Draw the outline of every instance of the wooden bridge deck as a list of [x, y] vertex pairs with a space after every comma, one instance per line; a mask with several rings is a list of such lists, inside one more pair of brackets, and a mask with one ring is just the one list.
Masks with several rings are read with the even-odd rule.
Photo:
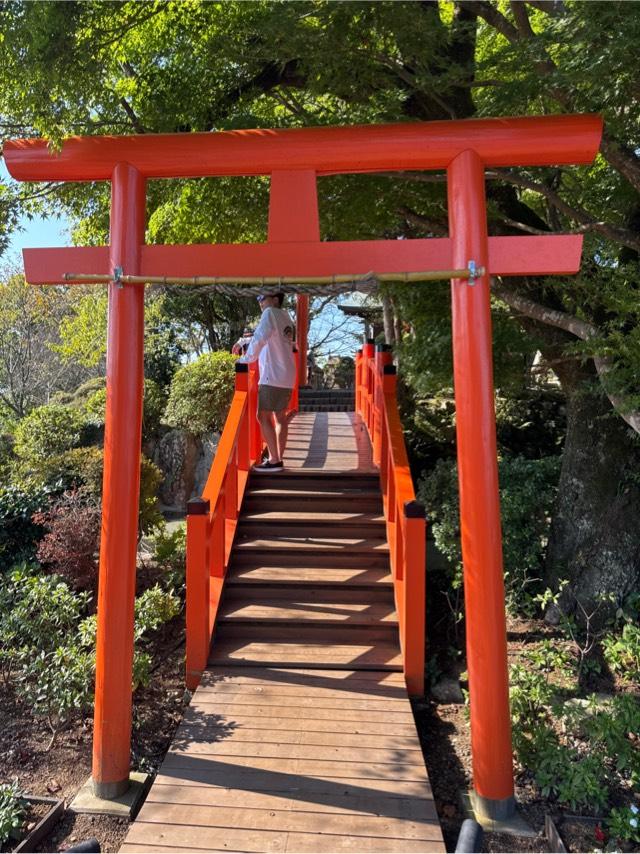
[[252, 477], [233, 551], [208, 669], [194, 695], [146, 800], [120, 851], [373, 852], [442, 852], [445, 848], [404, 682], [380, 501], [368, 441], [353, 413], [311, 413], [298, 416], [293, 423], [285, 473]]

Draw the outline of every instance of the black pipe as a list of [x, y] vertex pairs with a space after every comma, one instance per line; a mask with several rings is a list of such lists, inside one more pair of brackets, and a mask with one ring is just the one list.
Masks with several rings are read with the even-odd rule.
[[481, 851], [483, 838], [483, 831], [481, 825], [473, 819], [465, 819], [462, 824], [455, 849], [456, 854], [473, 854]]
[[89, 838], [89, 839], [82, 841], [71, 847], [66, 849], [67, 852], [101, 852], [100, 844], [96, 838]]

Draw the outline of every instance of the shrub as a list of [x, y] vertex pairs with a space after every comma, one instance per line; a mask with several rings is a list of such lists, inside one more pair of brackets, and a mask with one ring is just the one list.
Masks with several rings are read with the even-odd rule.
[[[498, 462], [499, 473], [505, 579], [510, 607], [531, 612], [533, 604], [525, 587], [537, 580], [543, 565], [552, 508], [555, 499], [559, 474], [559, 458], [553, 457], [530, 460], [520, 457], [507, 457]], [[432, 473], [420, 482], [418, 488], [418, 496], [426, 505], [436, 545], [452, 564], [454, 586], [460, 583], [462, 562], [460, 542], [457, 467], [455, 461], [441, 460], [436, 465]]]
[[165, 415], [165, 422], [171, 426], [182, 428], [196, 435], [211, 431], [218, 431], [222, 429], [233, 394], [235, 379], [235, 357], [222, 351], [203, 355], [193, 362], [180, 368], [175, 374], [172, 380]]
[[139, 511], [139, 529], [141, 534], [150, 532], [164, 521], [159, 506], [157, 494], [163, 476], [161, 470], [153, 462], [143, 455], [141, 459], [141, 469]]
[[164, 521], [158, 526], [154, 534], [154, 559], [157, 566], [164, 570], [164, 579], [169, 587], [176, 589], [184, 588], [186, 563], [186, 527], [183, 523], [169, 532]]
[[52, 734], [47, 750], [51, 748], [59, 731], [72, 720], [85, 713], [91, 708], [93, 699], [94, 652], [85, 650], [73, 643], [68, 643], [49, 652], [41, 651], [25, 657], [19, 676], [19, 693], [28, 704], [33, 714], [46, 720]]
[[0, 487], [0, 570], [9, 568], [20, 561], [33, 559], [38, 541], [42, 534], [42, 528], [33, 522], [33, 515], [45, 509], [49, 504], [54, 488], [31, 481]]
[[89, 598], [87, 593], [79, 594], [73, 593], [60, 577], [37, 575], [33, 567], [23, 564], [0, 579], [0, 664], [4, 681], [8, 681], [12, 673], [34, 654], [51, 652], [74, 634], [77, 624], [88, 604]]
[[77, 589], [94, 590], [97, 583], [97, 554], [99, 542], [101, 515], [99, 507], [86, 490], [77, 489], [65, 493], [49, 510], [34, 515], [34, 522], [42, 526], [47, 532], [38, 546], [37, 559], [57, 574], [67, 580]]
[[20, 459], [28, 463], [36, 463], [51, 456], [62, 453], [81, 444], [83, 439], [83, 432], [86, 426], [86, 416], [74, 407], [57, 404], [46, 404], [33, 410], [18, 424], [15, 434], [15, 452]]
[[623, 679], [634, 682], [640, 682], [640, 626], [626, 623], [620, 634], [612, 633], [606, 635], [602, 641], [603, 653], [605, 660], [612, 671], [621, 675]]
[[16, 780], [12, 783], [0, 784], [0, 846], [4, 846], [10, 839], [19, 837], [19, 833], [26, 813], [26, 803], [22, 797]]

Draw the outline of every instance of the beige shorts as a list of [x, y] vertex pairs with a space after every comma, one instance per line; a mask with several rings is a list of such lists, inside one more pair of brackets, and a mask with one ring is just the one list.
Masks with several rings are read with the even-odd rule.
[[261, 384], [258, 387], [258, 410], [276, 412], [287, 409], [292, 393], [292, 389], [284, 388]]

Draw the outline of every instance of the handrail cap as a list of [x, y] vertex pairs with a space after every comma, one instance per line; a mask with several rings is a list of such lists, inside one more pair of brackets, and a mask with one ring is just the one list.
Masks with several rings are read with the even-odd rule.
[[414, 499], [414, 500], [404, 502], [404, 514], [406, 518], [426, 518], [425, 506], [420, 502]]
[[249, 367], [248, 363], [235, 362], [235, 372], [238, 373], [247, 373], [249, 369]]
[[386, 375], [395, 375], [397, 372], [396, 366], [392, 364], [388, 364], [383, 366], [383, 374]]
[[392, 345], [385, 343], [378, 343], [375, 348], [377, 352], [389, 352], [393, 350]]
[[210, 509], [210, 503], [208, 499], [196, 498], [188, 500], [187, 504], [187, 515], [206, 515]]
[[375, 339], [373, 338], [370, 338], [366, 339], [366, 344], [370, 345], [374, 345], [375, 343]]

